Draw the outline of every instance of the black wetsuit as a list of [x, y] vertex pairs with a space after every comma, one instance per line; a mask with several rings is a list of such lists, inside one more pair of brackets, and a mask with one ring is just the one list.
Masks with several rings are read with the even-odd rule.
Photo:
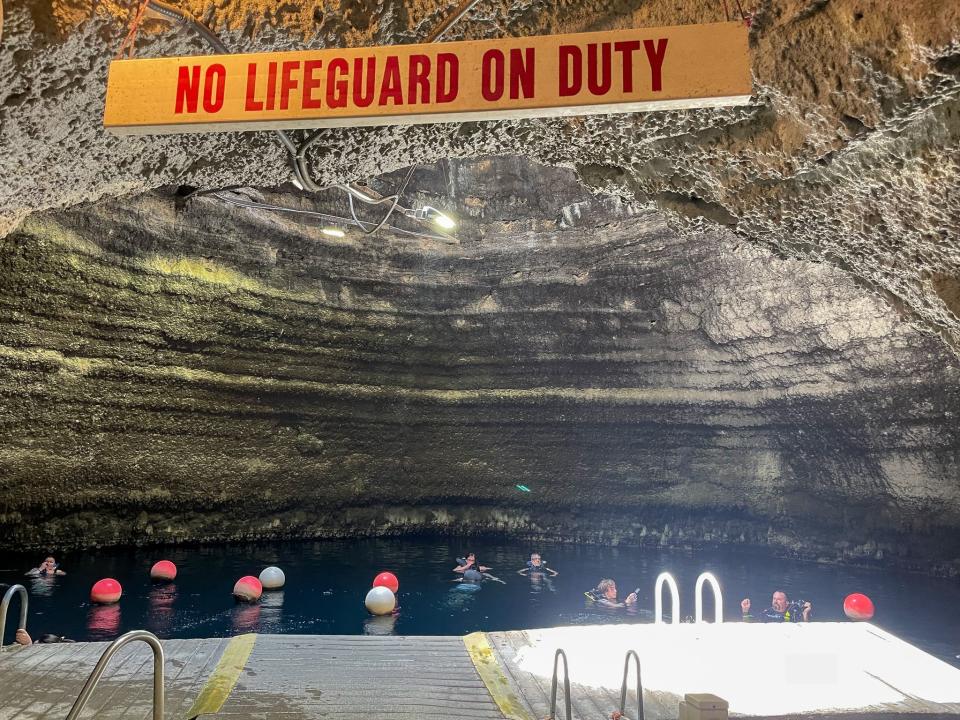
[[780, 612], [771, 607], [765, 609], [757, 615], [743, 614], [743, 621], [748, 622], [773, 623], [780, 622], [790, 622], [795, 623], [803, 621], [803, 613], [802, 604], [792, 601], [784, 612]]
[[547, 568], [546, 563], [542, 561], [541, 562], [540, 566], [537, 566], [532, 563], [532, 561], [526, 561], [527, 568], [530, 573], [547, 573]]

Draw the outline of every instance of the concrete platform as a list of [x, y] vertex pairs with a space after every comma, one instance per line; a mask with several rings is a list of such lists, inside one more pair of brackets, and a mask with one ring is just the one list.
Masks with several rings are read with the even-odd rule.
[[[731, 714], [755, 717], [810, 717], [852, 720], [871, 716], [960, 719], [960, 671], [869, 624], [732, 625], [611, 625], [437, 637], [247, 635], [229, 639], [165, 640], [167, 718], [252, 718], [258, 720], [379, 717], [397, 720], [449, 717], [485, 719], [539, 720], [547, 716], [554, 650], [561, 646], [569, 657], [574, 718], [602, 720], [618, 707], [624, 656], [628, 649], [636, 649], [642, 665], [646, 719], [676, 718], [678, 702], [686, 692], [710, 692], [729, 700]], [[0, 655], [0, 720], [64, 718], [106, 643], [6, 648]], [[151, 712], [151, 654], [147, 645], [135, 644], [120, 650], [86, 708], [83, 718], [147, 720]], [[635, 701], [627, 700], [627, 716], [633, 718]]]

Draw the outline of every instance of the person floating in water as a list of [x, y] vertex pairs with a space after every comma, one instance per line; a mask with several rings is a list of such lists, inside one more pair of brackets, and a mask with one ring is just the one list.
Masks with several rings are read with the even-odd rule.
[[479, 564], [476, 559], [475, 553], [469, 552], [465, 558], [457, 558], [458, 565], [452, 570], [456, 573], [461, 573], [465, 577], [457, 579], [463, 582], [474, 584], [478, 584], [485, 579], [506, 584], [505, 582], [489, 573], [490, 567]]
[[526, 567], [516, 572], [521, 575], [534, 574], [549, 574], [551, 578], [556, 576], [560, 573], [548, 567], [542, 559], [539, 553], [533, 552], [530, 557], [530, 560], [526, 562]]
[[469, 569], [477, 570], [482, 573], [487, 572], [490, 568], [477, 563], [475, 553], [469, 552], [465, 558], [457, 558], [458, 565], [454, 569], [453, 571], [459, 573], [464, 573]]
[[621, 603], [617, 599], [617, 588], [614, 579], [604, 578], [598, 583], [597, 587], [592, 590], [585, 593], [588, 599], [594, 602], [599, 606], [609, 608], [621, 608], [635, 605], [637, 601], [637, 592], [632, 592]]
[[63, 570], [60, 569], [58, 564], [53, 556], [48, 556], [40, 565], [38, 568], [32, 569], [25, 574], [29, 576], [62, 576], [66, 574]]
[[772, 596], [771, 607], [763, 610], [757, 616], [751, 615], [751, 602], [749, 598], [745, 598], [741, 603], [743, 622], [809, 622], [812, 609], [812, 603], [803, 600], [790, 602], [785, 592], [777, 589]]

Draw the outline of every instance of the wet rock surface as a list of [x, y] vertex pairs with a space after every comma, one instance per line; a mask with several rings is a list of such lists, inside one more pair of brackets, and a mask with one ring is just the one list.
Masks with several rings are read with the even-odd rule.
[[[811, 259], [845, 270], [917, 325], [940, 335], [956, 353], [960, 343], [960, 181], [960, 5], [942, 0], [883, 1], [876, 0], [764, 0], [756, 4], [751, 34], [755, 103], [744, 108], [550, 120], [328, 131], [310, 155], [320, 184], [374, 177], [417, 162], [511, 154], [575, 170], [587, 186], [615, 192], [629, 202], [654, 203], [682, 233], [718, 226], [731, 228], [739, 238], [783, 256]], [[155, 138], [112, 138], [100, 128], [107, 65], [125, 34], [134, 3], [28, 0], [7, 4], [0, 58], [0, 121], [4, 148], [0, 156], [0, 232], [9, 232], [33, 212], [175, 184], [209, 187], [236, 184], [274, 185], [290, 178], [283, 151], [268, 134], [220, 134]], [[319, 0], [280, 4], [254, 0], [180, 2], [237, 51], [411, 43], [427, 35], [449, 10], [448, 3], [422, 0], [411, 3]], [[448, 35], [451, 40], [720, 21], [723, 5], [712, 0], [646, 1], [482, 2]], [[140, 31], [139, 56], [206, 53], [200, 41], [154, 20]]]
[[[230, 206], [216, 197], [181, 198], [172, 186], [134, 197], [32, 215], [0, 241], [0, 530], [9, 545], [29, 547], [447, 531], [595, 542], [682, 546], [709, 543], [764, 545], [803, 557], [903, 565], [933, 572], [956, 572], [960, 555], [959, 363], [939, 337], [919, 331], [853, 277], [829, 265], [779, 256], [723, 228], [677, 233], [655, 206], [590, 193], [570, 170], [537, 166], [519, 157], [422, 165], [412, 175], [407, 196], [455, 211], [462, 220], [454, 238], [390, 233], [329, 238], [315, 219]], [[339, 196], [249, 189], [242, 197], [334, 214], [347, 213]], [[385, 194], [407, 174], [400, 172], [372, 181]]]

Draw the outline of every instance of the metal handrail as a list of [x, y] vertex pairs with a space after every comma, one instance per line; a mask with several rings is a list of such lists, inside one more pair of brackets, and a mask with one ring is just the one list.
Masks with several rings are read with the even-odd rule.
[[655, 615], [654, 622], [658, 624], [663, 623], [662, 585], [666, 582], [671, 592], [671, 601], [672, 615], [671, 624], [679, 624], [680, 620], [680, 614], [679, 591], [676, 581], [670, 573], [663, 572], [656, 578], [655, 589]]
[[3, 649], [3, 640], [5, 629], [7, 615], [10, 602], [14, 594], [19, 592], [21, 598], [20, 617], [18, 629], [26, 630], [28, 607], [28, 594], [26, 588], [22, 585], [18, 584], [14, 584], [6, 591], [0, 604], [0, 653]]
[[559, 659], [563, 657], [564, 675], [565, 720], [572, 720], [571, 701], [569, 675], [568, 664], [566, 655], [563, 650], [558, 648], [555, 653], [552, 682], [551, 687], [551, 699], [550, 714], [547, 720], [555, 720], [556, 714], [558, 683], [557, 672], [558, 674]]
[[718, 624], [723, 622], [723, 598], [719, 582], [713, 574], [708, 572], [704, 572], [697, 578], [695, 589], [695, 622], [699, 623], [703, 622], [703, 585], [708, 582], [713, 592], [715, 604], [715, 616], [714, 623]]
[[144, 630], [135, 630], [127, 633], [118, 638], [107, 647], [82, 689], [76, 701], [67, 716], [66, 720], [75, 720], [79, 715], [99, 681], [109, 661], [120, 648], [129, 643], [139, 640], [146, 642], [152, 648], [154, 657], [153, 720], [163, 720], [164, 710], [164, 651], [158, 638], [153, 634]]
[[637, 654], [634, 650], [630, 650], [626, 653], [621, 691], [619, 713], [619, 717], [624, 717], [628, 684], [628, 674], [631, 656], [636, 662], [637, 713], [635, 720], [644, 720], [643, 701], [643, 694], [641, 678], [641, 671], [639, 658]]

